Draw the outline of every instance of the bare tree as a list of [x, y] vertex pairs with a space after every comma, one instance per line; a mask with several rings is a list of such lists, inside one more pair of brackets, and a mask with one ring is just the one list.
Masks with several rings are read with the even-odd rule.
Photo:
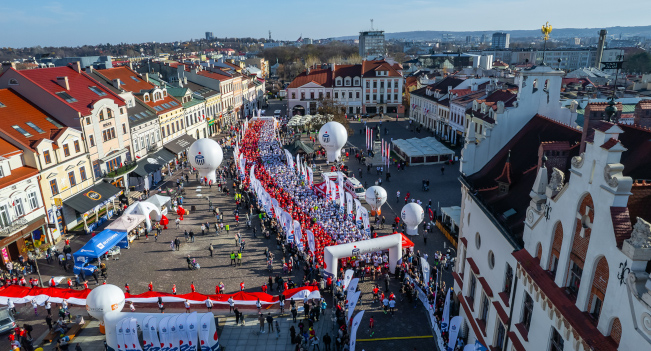
[[[325, 116], [329, 115], [333, 116], [331, 120], [341, 123], [346, 129], [349, 135], [353, 135], [353, 130], [349, 127], [349, 122], [346, 118], [345, 111], [345, 107], [335, 101], [331, 98], [324, 97], [319, 99], [319, 106], [317, 109], [318, 113]], [[318, 130], [322, 126], [313, 126]]]

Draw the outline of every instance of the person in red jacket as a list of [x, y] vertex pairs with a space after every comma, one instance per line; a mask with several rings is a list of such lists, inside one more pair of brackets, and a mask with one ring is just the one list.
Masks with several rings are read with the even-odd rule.
[[263, 284], [261, 288], [263, 293], [267, 293], [267, 284]]
[[177, 291], [176, 284], [174, 284], [173, 283], [172, 292], [175, 296], [177, 293]]
[[194, 284], [192, 281], [191, 286], [191, 292], [194, 292], [192, 293], [196, 292], [196, 289]]
[[216, 285], [215, 288], [215, 294], [221, 294], [221, 290], [219, 285]]
[[245, 284], [243, 280], [240, 284], [240, 291], [243, 291], [245, 287]]
[[153, 283], [151, 280], [150, 283], [148, 285], [148, 291], [151, 291], [149, 292], [153, 291]]

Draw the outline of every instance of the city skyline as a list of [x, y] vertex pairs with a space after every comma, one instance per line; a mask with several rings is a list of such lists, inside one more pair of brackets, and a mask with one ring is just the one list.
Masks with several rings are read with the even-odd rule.
[[[262, 19], [255, 17], [224, 15], [245, 12], [242, 7], [233, 3], [208, 4], [200, 7], [182, 6], [170, 1], [158, 1], [156, 8], [144, 3], [117, 2], [117, 5], [107, 6], [102, 3], [92, 3], [72, 0], [67, 2], [39, 1], [30, 8], [26, 8], [20, 3], [7, 3], [0, 5], [0, 31], [13, 34], [0, 40], [0, 47], [65, 46], [152, 42], [169, 42], [203, 38], [206, 31], [212, 31], [216, 37], [238, 37], [267, 38], [270, 29], [275, 40], [295, 40], [300, 37], [319, 38], [356, 36], [360, 30], [370, 30], [370, 18], [374, 19], [374, 27], [388, 33], [427, 30], [462, 31], [501, 31], [535, 29], [548, 21], [556, 28], [581, 28], [648, 25], [640, 10], [650, 5], [642, 0], [633, 0], [618, 4], [617, 10], [604, 18], [603, 11], [611, 3], [604, 0], [567, 2], [559, 0], [548, 0], [543, 6], [533, 7], [530, 1], [514, 0], [469, 1], [453, 4], [441, 1], [412, 0], [399, 4], [383, 0], [374, 1], [372, 8], [367, 1], [353, 3], [335, 0], [319, 10], [319, 16], [310, 15], [303, 2], [294, 0], [281, 1], [275, 4], [254, 0], [250, 1], [250, 7], [264, 14]], [[453, 12], [460, 16], [450, 16]]]

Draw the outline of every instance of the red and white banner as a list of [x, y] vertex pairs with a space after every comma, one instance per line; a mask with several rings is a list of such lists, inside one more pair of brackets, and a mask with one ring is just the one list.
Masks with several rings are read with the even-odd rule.
[[[208, 298], [215, 304], [228, 304], [228, 300], [231, 296], [237, 305], [255, 305], [258, 298], [263, 305], [272, 305], [279, 302], [279, 297], [260, 292], [239, 292], [232, 294], [203, 295], [197, 292], [179, 295], [175, 295], [171, 293], [153, 291], [135, 295], [125, 293], [126, 300], [138, 303], [157, 303], [159, 296], [165, 302], [183, 302], [187, 299], [192, 304], [204, 304]], [[81, 290], [54, 288], [32, 288], [14, 285], [0, 289], [0, 304], [6, 305], [9, 298], [15, 303], [29, 303], [34, 299], [41, 307], [48, 300], [53, 303], [61, 303], [65, 298], [70, 304], [85, 305], [87, 296], [92, 289]], [[321, 297], [317, 286], [304, 286], [284, 291], [286, 298], [290, 300], [294, 298], [300, 300], [307, 296], [308, 299], [317, 299]]]

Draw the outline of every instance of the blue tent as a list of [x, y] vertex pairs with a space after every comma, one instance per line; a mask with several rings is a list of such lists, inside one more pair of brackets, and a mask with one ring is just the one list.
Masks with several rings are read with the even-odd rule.
[[74, 260], [77, 261], [84, 261], [91, 260], [95, 258], [98, 258], [104, 254], [110, 249], [117, 245], [123, 248], [128, 247], [127, 232], [109, 230], [107, 229], [97, 234], [93, 237], [78, 251], [73, 254]]

